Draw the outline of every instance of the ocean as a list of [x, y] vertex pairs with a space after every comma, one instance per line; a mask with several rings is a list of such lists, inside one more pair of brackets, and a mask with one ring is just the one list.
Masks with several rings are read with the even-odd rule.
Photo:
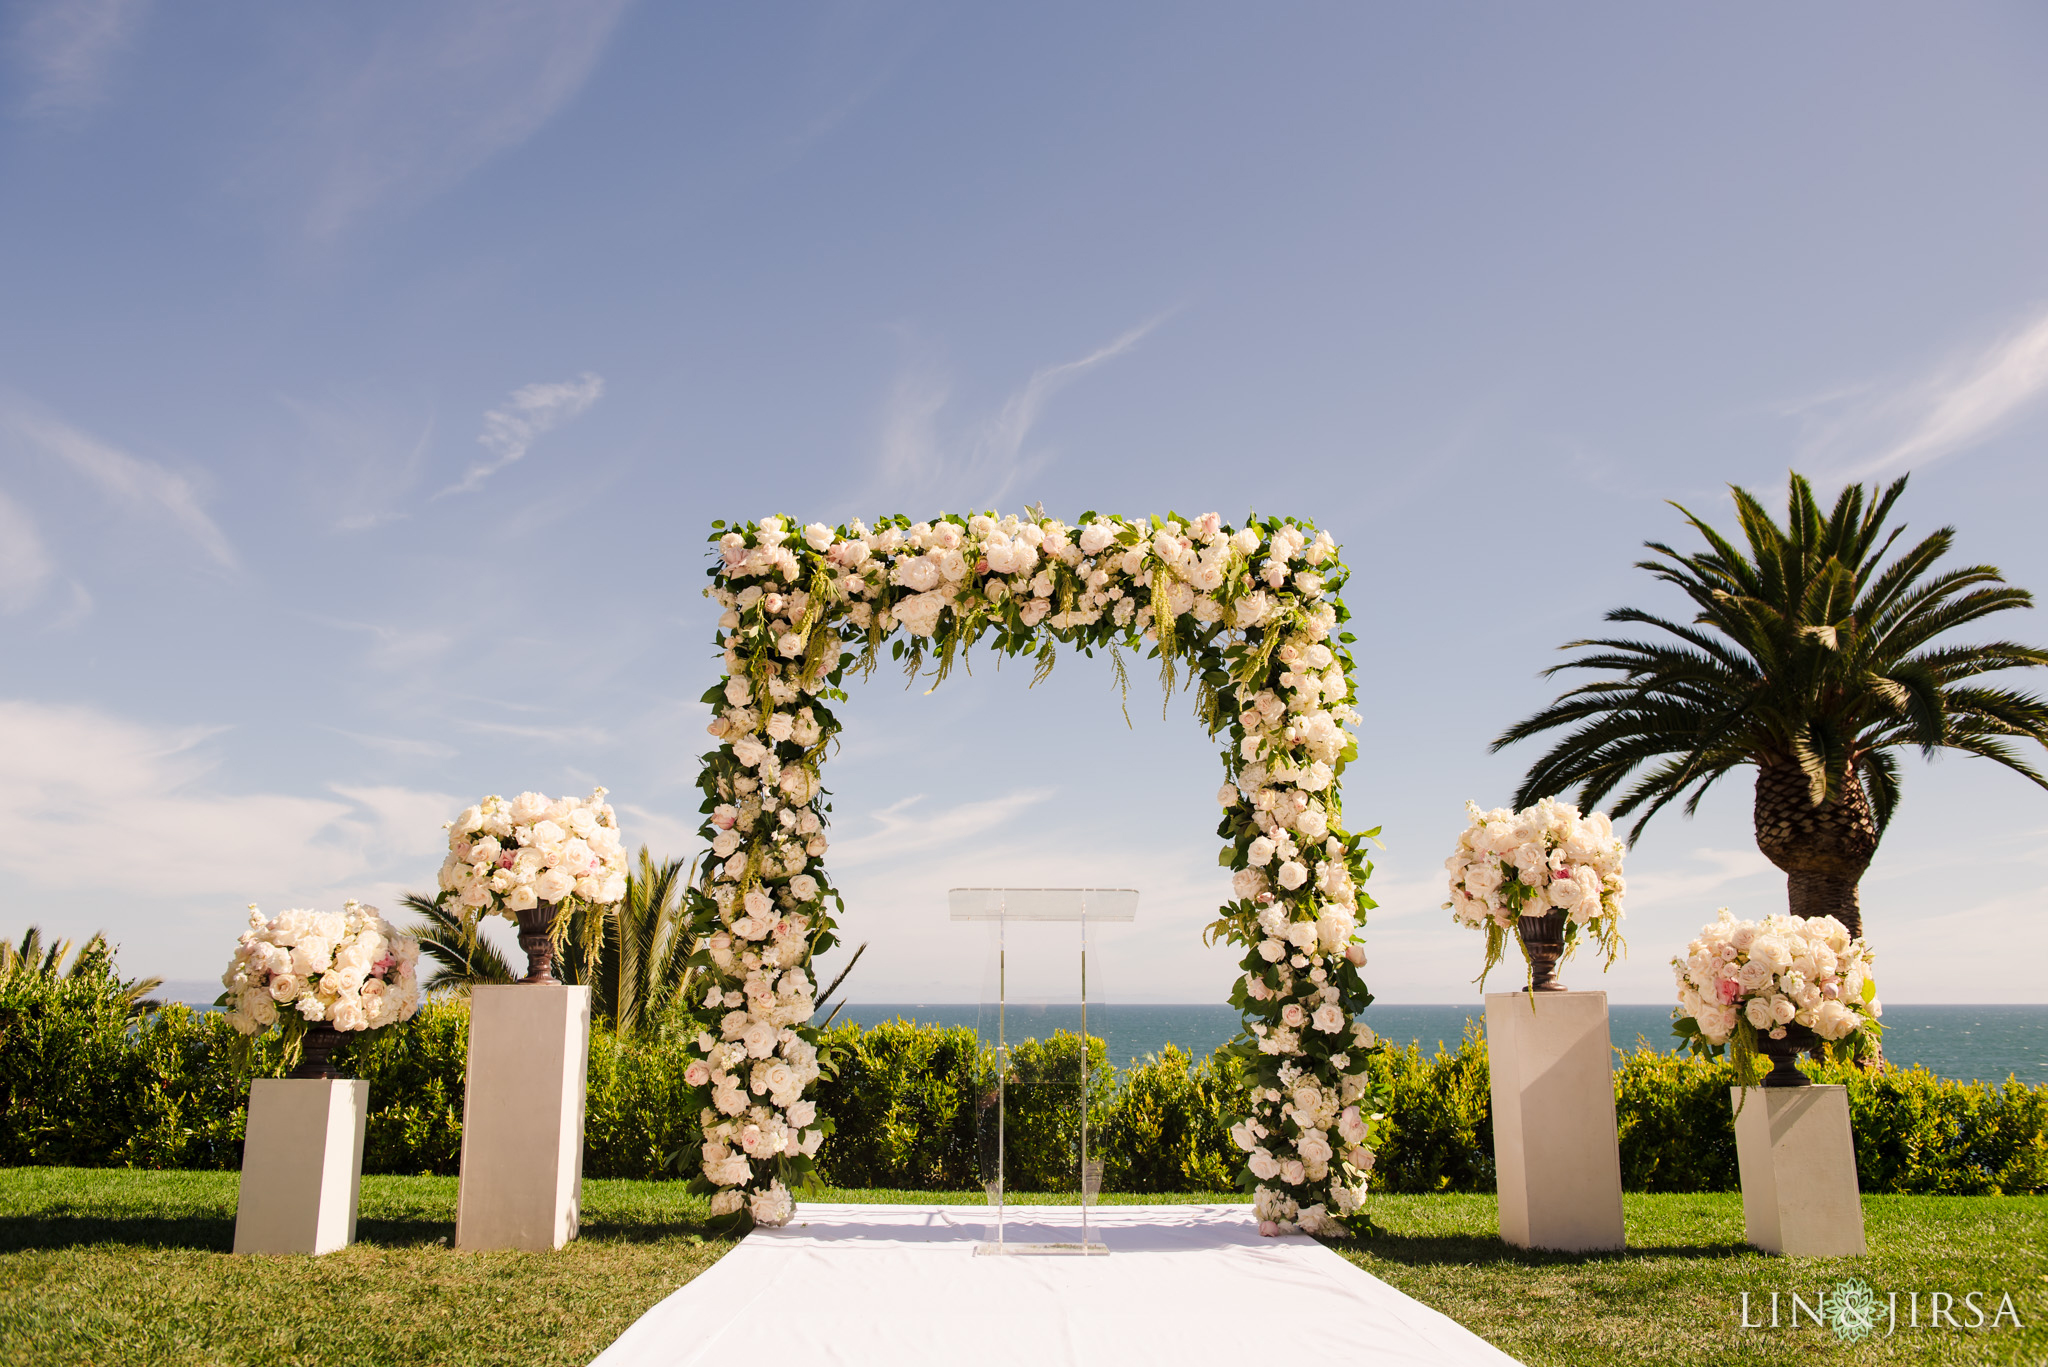
[[[2009, 1075], [2029, 1084], [2048, 1084], [2048, 1005], [1891, 1005], [1885, 1011], [1885, 1052], [1891, 1061], [1902, 1066], [1921, 1065], [1942, 1077], [2002, 1083]], [[1240, 1020], [1230, 1007], [1212, 1004], [1155, 1005], [1091, 1004], [1088, 1009], [1089, 1032], [1106, 1040], [1112, 1062], [1121, 1068], [1172, 1043], [1199, 1058], [1236, 1036]], [[1425, 1052], [1455, 1047], [1468, 1026], [1484, 1020], [1479, 1006], [1374, 1004], [1361, 1017], [1381, 1035], [1400, 1044], [1418, 1040]], [[1640, 1038], [1656, 1051], [1669, 1052], [1677, 1043], [1670, 1031], [1671, 1008], [1661, 1005], [1616, 1004], [1610, 1006], [1610, 1033], [1615, 1047], [1633, 1052]], [[942, 1026], [976, 1026], [981, 1010], [976, 1004], [889, 1004], [848, 1004], [838, 1016], [865, 1025], [902, 1018]], [[1008, 1025], [1012, 1038], [1024, 1038], [1079, 1026], [1079, 1007], [1011, 1008]]]

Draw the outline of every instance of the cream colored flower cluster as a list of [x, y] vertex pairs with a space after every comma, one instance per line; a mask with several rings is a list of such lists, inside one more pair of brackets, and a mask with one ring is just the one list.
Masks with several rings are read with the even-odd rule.
[[[1377, 1116], [1359, 1109], [1370, 1090], [1366, 1058], [1377, 1042], [1370, 1027], [1351, 1021], [1358, 991], [1345, 990], [1366, 958], [1355, 938], [1360, 910], [1353, 844], [1343, 837], [1334, 784], [1336, 769], [1354, 749], [1347, 727], [1358, 724], [1350, 678], [1329, 642], [1333, 622], [1311, 607], [1271, 652], [1278, 671], [1262, 687], [1240, 686], [1235, 693], [1239, 765], [1235, 782], [1219, 789], [1218, 802], [1250, 835], [1231, 890], [1253, 915], [1245, 937], [1251, 948], [1238, 989], [1246, 999], [1251, 1033], [1271, 1072], [1252, 1089], [1253, 1113], [1231, 1130], [1256, 1181], [1255, 1212], [1270, 1234], [1298, 1229], [1334, 1235], [1363, 1202], [1373, 1161], [1369, 1142]], [[1320, 567], [1335, 555], [1325, 536], [1311, 542], [1284, 527], [1269, 549], [1255, 612], [1268, 613], [1275, 601], [1267, 590], [1321, 591]], [[1305, 563], [1290, 576], [1289, 567], [1298, 556]]]
[[1474, 802], [1466, 804], [1470, 822], [1445, 866], [1449, 876], [1450, 901], [1444, 904], [1458, 923], [1470, 927], [1512, 929], [1517, 916], [1541, 916], [1555, 909], [1564, 911], [1573, 926], [1621, 920], [1626, 886], [1622, 871], [1625, 849], [1604, 812], [1582, 816], [1574, 805], [1545, 799], [1520, 812], [1498, 809], [1482, 812]]
[[465, 810], [449, 826], [449, 851], [438, 874], [442, 894], [473, 915], [498, 914], [510, 920], [541, 903], [560, 904], [573, 901], [596, 907], [618, 902], [626, 891], [626, 858], [612, 807], [605, 800], [606, 790], [598, 787], [588, 799], [548, 797], [529, 791], [508, 802], [495, 795]]
[[280, 1022], [281, 1013], [295, 1012], [304, 1023], [326, 1023], [341, 1031], [375, 1030], [409, 1018], [417, 1011], [421, 998], [417, 976], [418, 942], [383, 919], [376, 908], [348, 901], [340, 914], [293, 909], [268, 919], [252, 904], [248, 926], [223, 977], [227, 1021], [238, 1031], [249, 1036]]
[[1336, 776], [1356, 748], [1345, 727], [1358, 723], [1331, 576], [1343, 573], [1329, 534], [1278, 521], [1231, 530], [1216, 515], [1136, 521], [1090, 514], [1079, 523], [992, 514], [836, 527], [771, 518], [720, 532], [708, 595], [717, 605], [726, 679], [704, 697], [714, 710], [703, 781], [711, 859], [696, 895], [697, 962], [710, 970], [689, 1081], [705, 1094], [703, 1174], [720, 1213], [746, 1208], [758, 1224], [789, 1219], [789, 1186], [805, 1174], [824, 1133], [806, 1091], [817, 1074], [810, 960], [832, 944], [818, 765], [838, 726], [828, 707], [855, 647], [872, 654], [898, 628], [945, 663], [986, 634], [1013, 654], [1059, 640], [1093, 647], [1157, 644], [1163, 656], [1186, 663], [1221, 709], [1210, 722], [1230, 731], [1225, 827], [1236, 896], [1218, 927], [1247, 946], [1246, 975], [1232, 998], [1251, 1016], [1264, 1084], [1243, 1129], [1267, 1228], [1330, 1230], [1362, 1200], [1374, 1118], [1361, 1110], [1372, 1032], [1351, 1023], [1366, 995], [1355, 938], [1365, 873], [1359, 839], [1343, 829]]
[[1681, 1016], [1692, 1018], [1709, 1044], [1724, 1045], [1742, 1024], [1774, 1038], [1784, 1038], [1788, 1024], [1808, 1027], [1826, 1041], [1841, 1041], [1883, 1015], [1872, 971], [1874, 957], [1869, 947], [1833, 916], [1810, 918], [1779, 914], [1760, 921], [1738, 920], [1724, 907], [1681, 957], [1673, 959]]
[[[857, 519], [842, 532], [818, 523], [796, 530], [777, 518], [763, 519], [752, 536], [730, 531], [718, 540], [726, 583], [707, 592], [723, 608], [727, 673], [740, 674], [750, 635], [765, 630], [780, 658], [796, 661], [811, 645], [810, 629], [828, 602], [860, 631], [886, 633], [901, 625], [913, 638], [936, 638], [943, 618], [987, 617], [1009, 603], [1026, 629], [1044, 623], [1058, 632], [1104, 622], [1152, 634], [1155, 628], [1154, 583], [1163, 589], [1171, 617], [1188, 616], [1198, 625], [1260, 626], [1276, 616], [1282, 587], [1313, 604], [1323, 590], [1314, 568], [1334, 558], [1337, 547], [1325, 532], [1310, 536], [1289, 525], [1265, 547], [1258, 528], [1228, 532], [1213, 512], [1188, 522], [1167, 519], [1156, 529], [1107, 515], [1073, 528], [1056, 519], [985, 515], [869, 529]], [[823, 557], [826, 573], [807, 580], [798, 567], [798, 544]], [[1227, 602], [1221, 593], [1234, 558], [1253, 574]], [[1335, 609], [1326, 603], [1310, 609], [1326, 633], [1335, 626]], [[749, 579], [781, 579], [788, 589], [761, 582], [731, 588]]]

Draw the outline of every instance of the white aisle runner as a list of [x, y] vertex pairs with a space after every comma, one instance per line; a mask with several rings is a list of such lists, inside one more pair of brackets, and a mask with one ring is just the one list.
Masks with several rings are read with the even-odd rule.
[[[985, 1364], [1234, 1367], [1275, 1358], [1371, 1367], [1510, 1367], [1514, 1360], [1447, 1317], [1394, 1289], [1305, 1236], [1261, 1238], [1246, 1206], [1102, 1206], [1092, 1212], [1110, 1256], [975, 1256], [987, 1211], [980, 1207], [805, 1204], [788, 1228], [754, 1231], [718, 1263], [650, 1310], [597, 1359], [593, 1367], [695, 1367], [699, 1364], [858, 1364], [862, 1367], [981, 1367]], [[1013, 1241], [1071, 1239], [1071, 1230], [1032, 1230], [1029, 1208], [1010, 1207], [1007, 1237]]]

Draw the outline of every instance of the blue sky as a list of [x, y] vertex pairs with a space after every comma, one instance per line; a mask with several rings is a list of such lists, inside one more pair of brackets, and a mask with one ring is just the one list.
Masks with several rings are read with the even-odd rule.
[[[1489, 737], [1552, 696], [1538, 671], [1618, 604], [1671, 605], [1632, 564], [1644, 539], [1680, 536], [1670, 499], [1725, 520], [1730, 481], [1778, 499], [1792, 465], [1826, 485], [1913, 471], [1907, 521], [1960, 527], [1959, 556], [2047, 592], [2048, 403], [2048, 16], [2037, 6], [1089, 6], [498, 4], [171, 7], [144, 0], [21, 0], [0, 23], [0, 931], [111, 932], [131, 969], [191, 980], [217, 974], [250, 900], [272, 909], [428, 887], [447, 816], [484, 793], [611, 787], [630, 841], [689, 855], [714, 616], [699, 597], [709, 521], [784, 511], [806, 520], [989, 507], [1309, 515], [1344, 542], [1361, 629], [1362, 761], [1347, 775], [1346, 812], [1385, 823], [1367, 977], [1384, 1001], [1472, 1001], [1480, 946], [1440, 911], [1439, 867], [1468, 799], [1504, 802], [1532, 754], [1487, 755]], [[1146, 900], [1102, 969], [1120, 999], [1219, 999], [1230, 958], [1198, 941], [1224, 885], [1214, 862], [1215, 751], [1141, 673], [1126, 726], [1102, 663], [1068, 658], [1045, 686], [987, 660], [934, 694], [878, 674], [846, 706], [847, 745], [827, 770], [849, 939], [872, 944], [850, 985], [861, 1000], [974, 1000], [981, 941], [943, 918], [946, 886], [1003, 882], [1132, 884]], [[1907, 761], [1905, 806], [1863, 889], [1891, 1001], [2048, 1001], [2048, 795], [1981, 760]], [[1642, 1002], [1669, 994], [1668, 959], [1722, 903], [1754, 915], [1782, 907], [1782, 880], [1754, 850], [1740, 781], [1691, 821], [1661, 816], [1630, 859], [1629, 961], [1566, 980]], [[2048, 639], [2034, 614], [2003, 632]]]

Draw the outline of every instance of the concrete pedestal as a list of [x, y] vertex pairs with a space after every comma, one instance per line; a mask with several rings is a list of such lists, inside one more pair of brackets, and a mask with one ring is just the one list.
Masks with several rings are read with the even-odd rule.
[[1845, 1086], [1816, 1086], [1764, 1089], [1731, 1089], [1731, 1102], [1738, 1105], [1735, 1124], [1747, 1241], [1763, 1251], [1796, 1256], [1825, 1257], [1863, 1255], [1866, 1249], [1852, 1132]]
[[1625, 1243], [1606, 993], [1602, 992], [1487, 993], [1485, 1001], [1501, 1238], [1516, 1246], [1574, 1251], [1621, 1249]]
[[256, 1079], [251, 1084], [233, 1251], [237, 1254], [323, 1254], [346, 1246], [354, 1240], [370, 1083], [358, 1080]]
[[467, 1249], [556, 1250], [576, 1235], [579, 1217], [591, 994], [586, 986], [501, 985], [472, 988], [456, 1247]]

